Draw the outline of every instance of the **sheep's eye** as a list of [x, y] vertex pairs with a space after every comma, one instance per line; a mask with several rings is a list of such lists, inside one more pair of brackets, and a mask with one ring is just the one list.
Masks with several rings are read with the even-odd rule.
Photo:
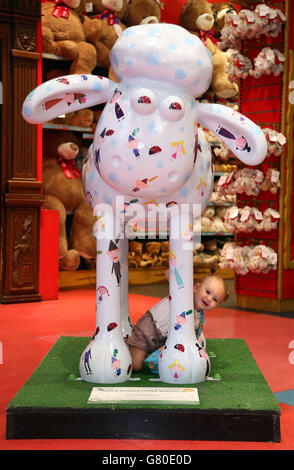
[[183, 100], [179, 97], [175, 96], [169, 96], [163, 100], [160, 106], [160, 111], [163, 117], [170, 121], [177, 121], [181, 119], [185, 113], [184, 104]]
[[154, 112], [157, 107], [157, 98], [154, 92], [151, 90], [144, 88], [140, 88], [142, 89], [137, 89], [133, 91], [131, 98], [131, 104], [133, 108], [137, 113], [142, 114], [150, 114]]

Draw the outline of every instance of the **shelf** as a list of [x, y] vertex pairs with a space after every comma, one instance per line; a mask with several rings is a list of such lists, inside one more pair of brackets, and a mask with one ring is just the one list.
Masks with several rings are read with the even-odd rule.
[[214, 237], [221, 236], [234, 236], [234, 233], [230, 232], [201, 232], [201, 236], [216, 236]]
[[[95, 288], [96, 284], [96, 270], [79, 270], [75, 271], [59, 271], [58, 282], [58, 286], [60, 290], [63, 290], [77, 288]], [[143, 268], [129, 268], [129, 285], [139, 285], [152, 284], [160, 282], [167, 282], [165, 275], [168, 266], [163, 267]], [[210, 267], [194, 266], [194, 279], [198, 279], [211, 274]], [[218, 268], [215, 274], [225, 279], [230, 279], [234, 278], [234, 271], [230, 269], [222, 269]]]
[[208, 205], [209, 206], [227, 207], [235, 206], [236, 202], [209, 202]]
[[69, 62], [70, 61], [69, 59], [65, 59], [64, 57], [57, 55], [49, 53], [44, 53], [43, 51], [42, 55], [42, 59], [48, 59], [52, 60], [65, 61]]
[[76, 126], [71, 126], [62, 124], [48, 123], [44, 123], [42, 127], [45, 129], [62, 130], [74, 131], [83, 132], [92, 132], [92, 128]]

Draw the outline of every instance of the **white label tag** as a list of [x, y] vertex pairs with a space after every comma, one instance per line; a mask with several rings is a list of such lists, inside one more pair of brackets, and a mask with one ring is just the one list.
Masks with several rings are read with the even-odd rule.
[[264, 17], [268, 15], [269, 11], [269, 7], [266, 5], [260, 5], [259, 14], [260, 17]]
[[237, 15], [233, 15], [232, 18], [232, 24], [233, 26], [237, 26], [239, 22], [239, 16]]
[[93, 12], [93, 3], [91, 2], [87, 2], [85, 5], [85, 10], [88, 14], [89, 13]]
[[276, 142], [277, 140], [277, 136], [275, 132], [273, 131], [269, 131], [269, 138], [270, 142]]
[[276, 183], [279, 181], [279, 177], [280, 173], [278, 170], [272, 170], [271, 175], [271, 182]]
[[248, 11], [246, 12], [247, 22], [249, 23], [253, 23], [255, 19], [255, 16], [253, 11]]
[[233, 260], [234, 254], [234, 250], [232, 248], [228, 248], [230, 249], [227, 249], [226, 254], [226, 259]]
[[261, 171], [257, 171], [255, 177], [255, 181], [256, 183], [260, 183], [263, 182], [264, 176], [262, 172]]
[[254, 211], [254, 216], [256, 220], [262, 220], [263, 217], [261, 212], [259, 210], [255, 210], [257, 211]]
[[286, 137], [281, 133], [279, 133], [277, 137], [278, 142], [280, 145], [284, 145], [287, 141]]
[[235, 207], [231, 209], [229, 213], [229, 218], [231, 219], [235, 219], [238, 215], [238, 209], [239, 208]]
[[250, 211], [248, 210], [244, 210], [240, 218], [241, 223], [242, 222], [246, 222], [249, 218], [250, 214]]
[[270, 256], [270, 252], [268, 248], [269, 247], [263, 246], [262, 246], [261, 250], [261, 254], [262, 258], [266, 259]]
[[225, 175], [221, 175], [221, 177], [219, 179], [217, 184], [220, 186], [221, 186], [225, 185], [228, 178], [228, 175], [224, 174]]
[[266, 50], [266, 59], [269, 61], [273, 61], [274, 59], [274, 53], [272, 49], [268, 48]]

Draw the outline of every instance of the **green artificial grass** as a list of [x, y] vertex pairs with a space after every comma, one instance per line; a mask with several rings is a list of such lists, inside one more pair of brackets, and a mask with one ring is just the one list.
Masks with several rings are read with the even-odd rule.
[[[112, 409], [131, 408], [187, 409], [187, 405], [145, 404], [88, 404], [87, 402], [94, 384], [76, 380], [79, 376], [79, 364], [80, 356], [91, 338], [79, 337], [61, 337], [55, 344], [21, 389], [8, 405], [8, 410], [22, 407], [27, 408], [71, 408], [75, 409], [108, 408]], [[207, 339], [207, 351], [215, 352], [215, 357], [211, 357], [211, 377], [219, 373], [221, 380], [208, 381], [194, 385], [198, 390], [201, 405], [196, 405], [197, 409], [207, 410], [211, 409], [224, 410], [241, 410], [253, 411], [257, 410], [270, 411], [280, 411], [278, 403], [257, 365], [246, 344], [243, 339]], [[118, 385], [121, 387], [183, 387], [182, 383], [173, 385], [148, 379], [157, 377], [145, 368], [139, 373], [133, 373], [131, 377], [140, 377], [140, 381], [128, 381]], [[107, 386], [107, 384], [96, 384], [100, 386]], [[113, 383], [108, 385], [114, 387]]]

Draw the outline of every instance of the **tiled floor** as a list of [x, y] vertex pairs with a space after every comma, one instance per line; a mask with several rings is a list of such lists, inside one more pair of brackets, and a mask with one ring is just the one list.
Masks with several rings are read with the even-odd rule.
[[[53, 345], [59, 336], [91, 336], [95, 325], [95, 289], [83, 289], [70, 291], [60, 291], [58, 300], [27, 304], [0, 305], [0, 449], [13, 450], [70, 450], [74, 449], [88, 450], [92, 449], [115, 450], [193, 450], [227, 449], [234, 450], [277, 450], [294, 449], [294, 315], [283, 316], [253, 312], [241, 311], [234, 308], [232, 295], [230, 299], [231, 304], [213, 310], [206, 315], [205, 329], [207, 338], [244, 338], [260, 369], [272, 390], [277, 395], [281, 408], [281, 443], [189, 441], [113, 440], [5, 440], [6, 418], [6, 406], [18, 391]], [[167, 285], [156, 285], [130, 289], [130, 312], [133, 322], [155, 303], [157, 297], [165, 296]], [[145, 297], [139, 295], [143, 291]]]

